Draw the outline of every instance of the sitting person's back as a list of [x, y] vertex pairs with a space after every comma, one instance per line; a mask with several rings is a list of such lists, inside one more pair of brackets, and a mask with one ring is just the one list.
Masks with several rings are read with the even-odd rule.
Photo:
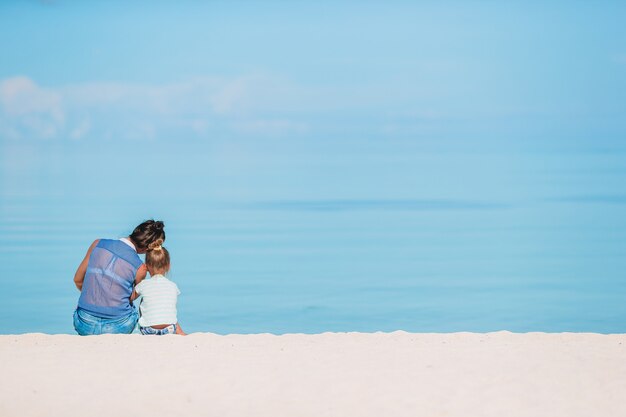
[[179, 324], [177, 318], [177, 298], [180, 292], [176, 284], [164, 276], [170, 270], [170, 259], [168, 250], [161, 246], [162, 242], [157, 241], [146, 253], [146, 266], [150, 275], [150, 279], [145, 279], [136, 286], [133, 297], [142, 296], [140, 307], [139, 329], [143, 335], [185, 334]]

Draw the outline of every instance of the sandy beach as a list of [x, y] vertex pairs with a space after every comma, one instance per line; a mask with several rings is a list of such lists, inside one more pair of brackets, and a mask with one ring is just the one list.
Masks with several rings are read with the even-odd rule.
[[0, 388], [0, 416], [123, 416], [471, 416], [626, 416], [626, 335], [513, 333], [489, 333], [417, 334], [395, 332], [390, 333], [327, 333], [315, 335], [294, 334], [221, 335], [198, 333], [185, 337], [176, 336], [154, 337], [131, 335], [78, 336], [33, 334], [0, 336], [1, 371]]

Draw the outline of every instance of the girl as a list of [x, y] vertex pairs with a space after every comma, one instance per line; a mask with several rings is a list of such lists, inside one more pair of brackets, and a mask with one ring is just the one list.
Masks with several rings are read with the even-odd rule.
[[177, 297], [180, 293], [177, 285], [165, 276], [170, 268], [170, 256], [166, 248], [162, 246], [164, 240], [158, 239], [147, 248], [145, 263], [151, 278], [142, 281], [136, 286], [131, 299], [133, 300], [139, 296], [143, 296], [140, 306], [139, 328], [142, 334], [146, 335], [185, 334], [177, 320], [177, 311], [176, 307]]
[[138, 225], [128, 237], [117, 239], [97, 239], [90, 246], [84, 258], [78, 267], [74, 277], [76, 288], [81, 292], [74, 315], [74, 327], [79, 335], [94, 335], [106, 333], [132, 333], [137, 323], [138, 315], [131, 302], [133, 286], [143, 280], [146, 275], [146, 268], [138, 255], [145, 253], [149, 246], [158, 240], [162, 243], [165, 239], [164, 225], [162, 221], [149, 220]]

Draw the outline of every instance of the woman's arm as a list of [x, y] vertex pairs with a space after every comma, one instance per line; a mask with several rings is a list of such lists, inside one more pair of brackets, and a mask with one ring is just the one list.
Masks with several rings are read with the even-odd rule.
[[146, 277], [147, 271], [145, 264], [142, 264], [138, 269], [136, 275], [134, 283], [135, 288], [134, 288], [132, 293], [130, 299], [131, 302], [135, 300], [139, 295], [136, 290], [137, 285]]
[[74, 277], [74, 282], [78, 290], [82, 291], [83, 282], [88, 264], [89, 258], [94, 247], [99, 243], [99, 239], [93, 242], [90, 246], [84, 258], [78, 267]]
[[145, 264], [142, 264], [138, 269], [136, 274], [135, 281], [135, 286], [141, 282], [146, 276], [147, 272], [147, 268]]

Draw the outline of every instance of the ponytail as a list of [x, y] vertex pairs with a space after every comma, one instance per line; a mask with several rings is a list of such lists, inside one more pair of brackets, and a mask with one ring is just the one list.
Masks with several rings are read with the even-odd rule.
[[170, 257], [169, 252], [166, 248], [162, 246], [163, 241], [162, 239], [158, 239], [151, 244], [146, 253], [145, 262], [147, 266], [153, 270], [159, 271], [164, 273], [170, 270]]

